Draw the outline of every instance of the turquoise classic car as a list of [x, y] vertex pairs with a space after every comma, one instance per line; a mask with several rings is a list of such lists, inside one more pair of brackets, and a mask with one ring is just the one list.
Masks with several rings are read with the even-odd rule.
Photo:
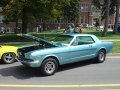
[[94, 59], [95, 62], [100, 63], [104, 62], [106, 57], [106, 54], [111, 51], [111, 50], [113, 46], [112, 42], [103, 42], [98, 39], [95, 35], [87, 34], [66, 34], [57, 36], [54, 41], [50, 41], [50, 42], [47, 41], [31, 35], [26, 34], [24, 37], [31, 38], [37, 41], [38, 43], [35, 45], [28, 46], [22, 47], [17, 50], [18, 54], [18, 60], [24, 65], [31, 67], [35, 67], [40, 68], [41, 73], [45, 75], [53, 75], [57, 70], [59, 66], [60, 65], [77, 62], [87, 60]]

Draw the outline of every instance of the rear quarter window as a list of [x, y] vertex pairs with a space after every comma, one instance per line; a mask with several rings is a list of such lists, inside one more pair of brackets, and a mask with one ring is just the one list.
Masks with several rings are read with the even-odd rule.
[[79, 45], [86, 44], [90, 44], [95, 43], [95, 42], [91, 36], [79, 36], [81, 37], [77, 37], [76, 40], [77, 40]]

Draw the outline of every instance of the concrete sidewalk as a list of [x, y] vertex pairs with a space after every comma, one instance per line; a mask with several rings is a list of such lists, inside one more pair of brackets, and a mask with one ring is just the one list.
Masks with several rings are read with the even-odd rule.
[[107, 56], [119, 56], [120, 58], [120, 53], [108, 53]]
[[120, 55], [116, 54], [110, 55], [111, 54], [107, 54], [106, 57], [107, 58], [120, 58]]

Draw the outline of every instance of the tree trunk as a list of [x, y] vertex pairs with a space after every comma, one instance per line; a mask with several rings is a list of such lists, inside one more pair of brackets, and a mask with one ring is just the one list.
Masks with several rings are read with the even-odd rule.
[[27, 24], [25, 20], [22, 20], [22, 34], [26, 34], [27, 32]]
[[27, 23], [28, 25], [27, 21], [26, 10], [27, 9], [23, 8], [22, 15], [22, 33], [25, 34], [27, 33]]
[[18, 32], [18, 19], [16, 19], [15, 24], [15, 29], [14, 33], [17, 34]]
[[117, 0], [116, 3], [116, 13], [115, 20], [115, 24], [113, 33], [116, 34], [117, 32], [118, 23], [119, 17], [119, 10], [120, 0]]
[[102, 34], [103, 37], [107, 35], [108, 26], [109, 16], [109, 12], [110, 4], [110, 0], [107, 0], [106, 6], [105, 17], [105, 21], [104, 30]]

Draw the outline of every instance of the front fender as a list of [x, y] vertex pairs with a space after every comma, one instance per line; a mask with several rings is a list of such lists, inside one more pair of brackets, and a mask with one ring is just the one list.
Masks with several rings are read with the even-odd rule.
[[15, 48], [11, 47], [3, 46], [0, 48], [0, 59], [1, 59], [3, 54], [8, 53], [13, 53], [17, 56], [18, 55], [17, 52], [17, 47], [13, 47]]
[[43, 60], [42, 61], [46, 60], [46, 59], [51, 57], [52, 58], [56, 59], [60, 65], [60, 60], [59, 62], [60, 58], [53, 54], [49, 54], [51, 55], [46, 55], [42, 58]]

